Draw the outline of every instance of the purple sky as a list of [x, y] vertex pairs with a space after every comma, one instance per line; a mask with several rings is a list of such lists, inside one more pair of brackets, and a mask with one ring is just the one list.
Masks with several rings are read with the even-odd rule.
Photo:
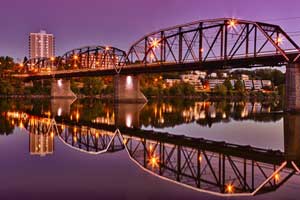
[[[252, 20], [264, 20], [271, 19], [294, 18], [286, 20], [275, 20], [270, 22], [281, 25], [287, 32], [300, 31], [300, 15], [299, 10], [300, 4], [300, 0], [267, 0], [269, 1], [255, 0], [248, 1], [240, 0], [154, 0], [150, 1], [142, 0], [38, 0], [1, 0], [0, 11], [0, 22], [1, 26], [0, 37], [0, 55], [8, 55], [18, 58], [22, 58], [28, 54], [28, 34], [31, 32], [36, 32], [41, 29], [45, 29], [49, 32], [54, 34], [56, 38], [56, 54], [60, 55], [71, 49], [87, 45], [112, 45], [127, 50], [133, 42], [148, 33], [158, 29], [197, 20], [210, 18], [229, 17], [233, 17]], [[294, 38], [300, 45], [300, 36]]]

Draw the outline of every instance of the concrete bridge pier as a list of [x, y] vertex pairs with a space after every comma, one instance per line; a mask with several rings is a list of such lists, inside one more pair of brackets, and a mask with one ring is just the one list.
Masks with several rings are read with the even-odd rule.
[[64, 116], [69, 117], [71, 109], [71, 105], [76, 101], [76, 98], [69, 98], [65, 99], [59, 98], [54, 98], [52, 99], [51, 100], [51, 113], [55, 116]]
[[137, 75], [115, 75], [114, 78], [114, 101], [117, 103], [146, 103], [147, 99], [140, 90], [139, 76]]
[[295, 161], [300, 161], [300, 115], [292, 114], [288, 114], [284, 116], [284, 142], [285, 154], [288, 160]]
[[51, 97], [54, 98], [76, 98], [76, 95], [72, 92], [70, 82], [70, 80], [58, 79], [53, 79], [51, 83]]
[[115, 125], [119, 128], [124, 127], [135, 128], [139, 128], [140, 126], [140, 113], [143, 108], [146, 105], [143, 103], [117, 103], [119, 104], [114, 104], [115, 120]]
[[287, 65], [286, 70], [286, 92], [285, 97], [286, 95], [285, 107], [286, 111], [291, 112], [300, 112], [300, 64], [296, 63], [298, 64], [290, 63], [292, 64]]

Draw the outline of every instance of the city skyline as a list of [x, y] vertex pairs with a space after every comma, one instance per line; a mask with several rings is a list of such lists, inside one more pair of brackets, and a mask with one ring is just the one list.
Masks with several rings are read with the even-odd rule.
[[[6, 55], [22, 59], [27, 55], [28, 44], [27, 40], [29, 32], [36, 32], [41, 29], [45, 29], [56, 36], [57, 48], [56, 54], [60, 55], [73, 48], [89, 45], [109, 45], [118, 47], [127, 51], [131, 44], [144, 35], [153, 31], [179, 24], [203, 19], [225, 17], [232, 17], [244, 19], [264, 21], [281, 25], [288, 32], [297, 32], [300, 28], [300, 24], [294, 23], [300, 21], [300, 19], [296, 8], [299, 2], [291, 0], [285, 3], [276, 0], [271, 2], [263, 3], [257, 0], [250, 2], [240, 2], [235, 0], [227, 1], [193, 1], [165, 1], [161, 2], [157, 1], [138, 1], [134, 0], [125, 2], [117, 2], [116, 0], [109, 2], [101, 2], [93, 0], [83, 2], [81, 1], [65, 1], [62, 3], [55, 0], [51, 1], [45, 0], [41, 3], [35, 0], [31, 0], [24, 2], [20, 2], [16, 0], [10, 1], [4, 0], [3, 5], [6, 9], [0, 13], [0, 22], [7, 28], [2, 32], [0, 42], [1, 46], [0, 51], [0, 55]], [[300, 38], [298, 33], [292, 33], [292, 38], [297, 42]], [[256, 6], [259, 2], [261, 8], [258, 10]], [[11, 15], [11, 13], [18, 13], [18, 15]], [[18, 4], [18, 8], [14, 6]], [[23, 21], [27, 23], [19, 23]]]

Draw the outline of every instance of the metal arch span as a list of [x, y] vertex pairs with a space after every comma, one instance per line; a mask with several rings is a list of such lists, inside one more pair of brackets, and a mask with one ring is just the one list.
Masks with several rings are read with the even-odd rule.
[[24, 63], [25, 68], [25, 72], [33, 75], [39, 73], [45, 73], [50, 74], [57, 71], [63, 72], [64, 71], [76, 71], [92, 69], [107, 70], [113, 70], [118, 73], [123, 66], [128, 63], [127, 59], [126, 52], [120, 49], [114, 47], [106, 46], [87, 46], [78, 48], [71, 50], [56, 58], [37, 58], [31, 59]]
[[97, 68], [102, 69], [113, 69], [119, 72], [120, 68], [124, 66], [127, 62], [126, 52], [120, 49], [114, 47], [106, 46], [88, 46], [84, 47], [78, 48], [67, 52], [61, 56], [58, 68], [65, 70], [70, 69], [93, 69]]
[[129, 50], [127, 55], [131, 65], [159, 65], [167, 64], [206, 63], [212, 61], [223, 61], [222, 66], [232, 66], [235, 59], [252, 59], [251, 62], [254, 65], [260, 65], [259, 58], [269, 56], [276, 56], [278, 60], [277, 63], [295, 62], [299, 60], [300, 52], [299, 46], [284, 32], [280, 26], [271, 24], [228, 18], [217, 19], [198, 21], [161, 30], [151, 33], [143, 37], [132, 45]]
[[54, 66], [58, 64], [54, 57], [49, 58], [47, 57], [43, 57], [41, 58], [32, 58], [23, 63], [24, 67], [24, 72], [27, 73], [36, 73], [44, 71], [51, 71], [54, 67]]

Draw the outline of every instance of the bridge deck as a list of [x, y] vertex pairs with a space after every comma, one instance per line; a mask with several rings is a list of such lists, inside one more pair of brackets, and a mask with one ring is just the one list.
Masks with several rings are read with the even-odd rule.
[[[209, 60], [205, 62], [191, 62], [177, 63], [171, 62], [140, 64], [133, 64], [127, 65], [121, 68], [120, 74], [128, 75], [129, 74], [159, 73], [168, 72], [188, 71], [197, 70], [211, 70], [224, 69], [245, 68], [265, 66], [281, 66], [287, 64], [285, 59], [279, 54], [273, 55], [268, 55], [256, 57], [242, 57], [233, 59], [226, 61], [221, 59], [219, 60]], [[42, 72], [27, 74], [17, 74], [13, 75], [14, 77], [24, 79], [25, 81], [45, 79], [58, 78], [84, 77], [89, 76], [110, 76], [118, 74], [114, 68], [110, 68], [106, 69], [100, 68], [81, 68], [83, 69], [61, 70], [54, 71], [48, 72]], [[289, 57], [291, 60], [297, 56], [297, 53], [288, 53]]]

